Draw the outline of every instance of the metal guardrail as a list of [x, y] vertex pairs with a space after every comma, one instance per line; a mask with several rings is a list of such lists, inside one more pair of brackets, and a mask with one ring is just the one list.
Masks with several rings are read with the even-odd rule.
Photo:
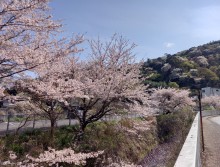
[[174, 166], [175, 167], [201, 167], [200, 146], [201, 145], [200, 140], [200, 120], [199, 113], [197, 113], [187, 137], [181, 150]]

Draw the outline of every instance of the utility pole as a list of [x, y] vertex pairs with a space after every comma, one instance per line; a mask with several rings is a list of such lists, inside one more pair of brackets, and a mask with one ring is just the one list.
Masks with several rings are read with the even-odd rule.
[[203, 128], [202, 113], [201, 98], [201, 92], [199, 88], [198, 90], [198, 94], [199, 106], [200, 120], [201, 135], [202, 139], [202, 147], [203, 153], [205, 149], [204, 146], [204, 141]]

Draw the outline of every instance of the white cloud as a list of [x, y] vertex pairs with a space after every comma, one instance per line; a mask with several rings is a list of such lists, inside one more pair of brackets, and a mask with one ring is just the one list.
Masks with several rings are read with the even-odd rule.
[[166, 42], [165, 44], [164, 42], [164, 46], [167, 48], [172, 48], [175, 44], [170, 42]]

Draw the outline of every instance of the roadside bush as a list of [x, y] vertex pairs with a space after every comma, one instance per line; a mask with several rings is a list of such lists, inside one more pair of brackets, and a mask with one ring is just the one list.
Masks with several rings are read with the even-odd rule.
[[193, 121], [194, 117], [195, 114], [191, 111], [186, 109], [183, 110], [178, 112], [170, 113], [172, 114], [161, 115], [157, 116], [157, 126], [159, 142], [161, 143], [168, 142], [178, 137], [178, 136], [182, 139], [185, 137], [188, 132], [190, 126]]
[[[144, 119], [123, 119], [118, 122], [113, 121], [111, 122], [99, 122], [89, 125], [86, 131], [85, 135], [83, 139], [79, 145], [78, 151], [86, 150], [89, 151], [105, 150], [105, 152], [102, 156], [102, 162], [99, 166], [106, 166], [110, 163], [108, 158], [110, 158], [112, 162], [118, 162], [121, 160], [128, 162], [137, 163], [143, 159], [153, 148], [157, 146], [158, 142], [157, 141], [157, 137], [155, 129], [155, 125], [145, 126], [149, 122]], [[88, 163], [92, 166], [92, 162]]]
[[73, 139], [74, 137], [73, 130], [74, 132], [74, 127], [72, 126], [63, 126], [65, 127], [61, 127], [57, 132], [56, 130], [55, 136], [56, 136], [55, 140], [55, 144], [58, 148], [59, 149], [70, 147]]

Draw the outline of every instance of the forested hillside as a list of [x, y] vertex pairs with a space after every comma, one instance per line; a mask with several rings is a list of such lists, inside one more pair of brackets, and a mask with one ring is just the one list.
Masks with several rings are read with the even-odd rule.
[[193, 47], [187, 50], [182, 51], [177, 53], [173, 55], [167, 54], [165, 56], [154, 59], [149, 59], [144, 63], [142, 71], [145, 79], [145, 84], [149, 84], [152, 87], [168, 87], [166, 86], [175, 87], [186, 87], [190, 88], [210, 86], [215, 87], [220, 87], [220, 81], [219, 83], [220, 73], [220, 41], [215, 41], [207, 44], [196, 47]]

